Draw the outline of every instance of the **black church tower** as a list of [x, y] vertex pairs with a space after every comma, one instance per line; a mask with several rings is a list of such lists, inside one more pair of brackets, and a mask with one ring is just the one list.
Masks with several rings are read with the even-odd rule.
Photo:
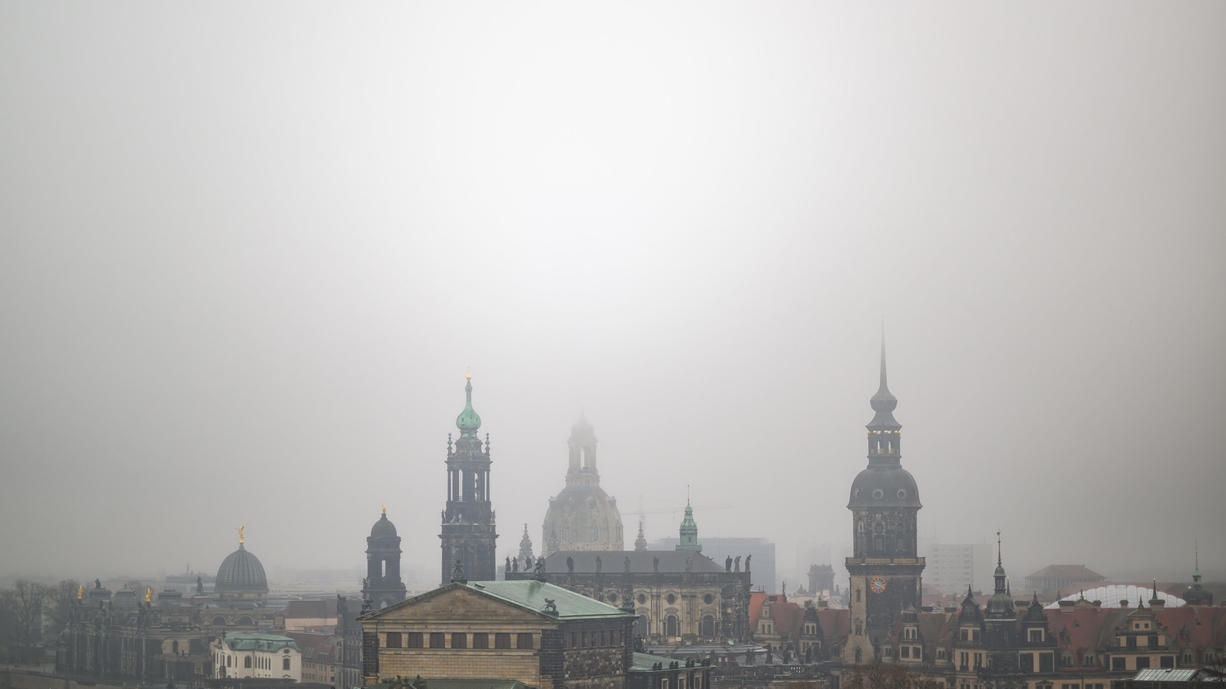
[[442, 515], [441, 542], [442, 554], [440, 582], [444, 585], [455, 579], [495, 580], [495, 517], [490, 500], [490, 458], [488, 434], [484, 446], [476, 434], [481, 425], [480, 417], [473, 408], [471, 374], [465, 387], [466, 405], [455, 421], [461, 433], [453, 445], [449, 435], [446, 461], [448, 494], [445, 510]]
[[401, 540], [393, 524], [387, 517], [386, 506], [383, 506], [380, 519], [373, 525], [367, 541], [367, 558], [368, 562], [367, 575], [363, 583], [363, 599], [369, 602], [372, 608], [379, 609], [406, 599], [406, 588], [400, 576]]
[[892, 414], [898, 403], [887, 387], [884, 343], [881, 354], [880, 385], [870, 402], [875, 415], [867, 426], [868, 464], [853, 481], [848, 508], [853, 514], [853, 554], [845, 563], [850, 576], [850, 612], [852, 629], [844, 651], [844, 662], [851, 664], [868, 663], [880, 658], [881, 646], [904, 609], [918, 609], [921, 604], [921, 575], [926, 561], [917, 555], [917, 513], [921, 506], [915, 481], [909, 472], [901, 467], [900, 434], [901, 427]]

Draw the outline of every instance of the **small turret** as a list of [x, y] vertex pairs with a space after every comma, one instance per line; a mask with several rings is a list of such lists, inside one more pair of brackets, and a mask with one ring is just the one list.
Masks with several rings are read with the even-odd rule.
[[698, 540], [698, 531], [696, 523], [693, 518], [693, 511], [688, 499], [687, 500], [684, 517], [679, 529], [680, 537], [679, 543], [676, 547], [676, 551], [686, 551], [701, 552], [702, 548]]

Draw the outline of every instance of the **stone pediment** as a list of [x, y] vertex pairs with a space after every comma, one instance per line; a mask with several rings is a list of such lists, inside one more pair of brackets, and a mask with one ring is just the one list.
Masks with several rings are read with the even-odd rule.
[[464, 586], [451, 585], [401, 602], [365, 616], [361, 619], [382, 622], [440, 621], [457, 622], [517, 622], [546, 623], [556, 621], [547, 615], [532, 611], [511, 602], [480, 593]]

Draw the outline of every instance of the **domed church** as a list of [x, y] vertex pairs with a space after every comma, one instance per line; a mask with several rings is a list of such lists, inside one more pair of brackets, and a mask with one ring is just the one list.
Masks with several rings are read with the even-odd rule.
[[582, 414], [572, 428], [569, 440], [569, 464], [565, 487], [556, 497], [551, 499], [543, 524], [542, 557], [561, 551], [622, 551], [624, 542], [622, 520], [615, 500], [600, 487], [597, 466], [597, 440], [591, 425]]
[[239, 528], [239, 547], [224, 559], [218, 570], [215, 583], [215, 590], [220, 600], [233, 604], [240, 603], [248, 603], [254, 605], [262, 604], [266, 600], [269, 591], [265, 572], [261, 562], [255, 555], [245, 549], [245, 541], [244, 528]]

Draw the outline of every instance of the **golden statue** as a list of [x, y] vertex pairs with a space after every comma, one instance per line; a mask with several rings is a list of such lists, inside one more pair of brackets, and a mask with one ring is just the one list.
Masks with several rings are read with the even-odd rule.
[[145, 602], [148, 603], [151, 601], [152, 592], [152, 588], [151, 587], [147, 587], [145, 594]]
[[240, 540], [240, 545], [243, 545], [245, 542], [245, 536], [244, 532], [245, 528], [245, 525], [238, 528]]
[[83, 585], [79, 585], [77, 595], [77, 599], [80, 600], [83, 598], [84, 589]]
[[385, 517], [386, 513], [386, 504], [382, 504], [381, 506], [382, 510], [382, 513]]

